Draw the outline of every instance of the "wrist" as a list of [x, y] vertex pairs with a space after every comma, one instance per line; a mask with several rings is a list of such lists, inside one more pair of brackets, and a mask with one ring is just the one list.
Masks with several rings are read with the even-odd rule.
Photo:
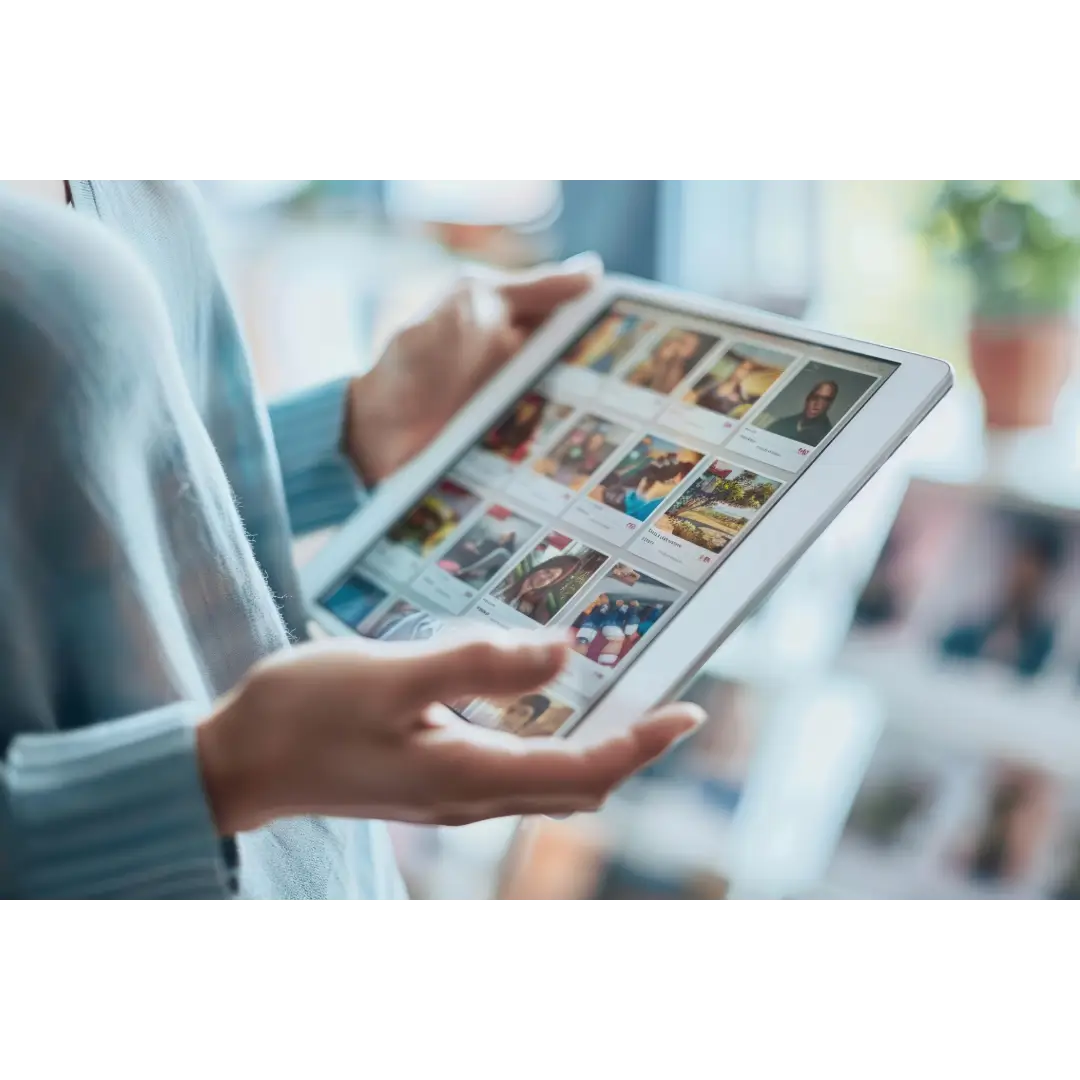
[[238, 730], [241, 726], [241, 693], [234, 693], [223, 700], [218, 707], [196, 730], [196, 751], [209, 808], [218, 834], [226, 837], [258, 827], [270, 818], [261, 796], [262, 782], [250, 744]]
[[[379, 391], [379, 370], [377, 366], [366, 373], [350, 380], [347, 392], [342, 447], [364, 485], [372, 489], [393, 471], [389, 456], [392, 448], [386, 421], [385, 404]], [[382, 415], [378, 407], [381, 400], [383, 409]]]

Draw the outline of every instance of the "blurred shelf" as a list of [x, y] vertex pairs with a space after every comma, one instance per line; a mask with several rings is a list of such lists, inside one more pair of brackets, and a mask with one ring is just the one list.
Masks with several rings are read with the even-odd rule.
[[882, 702], [890, 724], [905, 731], [982, 756], [988, 754], [1020, 759], [1066, 776], [1080, 778], [1080, 687], [1056, 678], [1029, 682], [981, 663], [940, 665], [927, 651], [875, 644], [871, 638], [849, 644], [840, 660], [839, 669], [865, 681]]

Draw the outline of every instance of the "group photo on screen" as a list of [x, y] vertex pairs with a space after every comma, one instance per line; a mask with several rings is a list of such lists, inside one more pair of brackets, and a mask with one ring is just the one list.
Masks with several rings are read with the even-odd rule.
[[718, 460], [712, 463], [653, 523], [654, 528], [712, 552], [719, 552], [745, 527], [749, 513], [761, 509], [782, 485], [780, 481]]
[[794, 357], [753, 343], [735, 343], [719, 359], [698, 378], [684, 396], [684, 402], [736, 420], [745, 416], [782, 375]]
[[542, 441], [563, 421], [573, 412], [571, 406], [551, 401], [541, 391], [531, 390], [522, 396], [515, 404], [510, 414], [484, 437], [481, 444], [482, 448], [513, 463], [521, 462], [530, 455], [537, 444]]
[[630, 428], [591, 414], [583, 417], [541, 457], [534, 462], [533, 471], [572, 491], [579, 491], [593, 474], [630, 435]]
[[606, 374], [629, 354], [632, 350], [655, 325], [653, 321], [642, 316], [625, 310], [625, 305], [616, 304], [610, 312], [602, 316], [562, 357], [562, 362], [567, 365], [590, 370], [600, 374]]
[[703, 453], [683, 447], [659, 436], [646, 435], [605, 475], [597, 483], [589, 493], [589, 498], [615, 509], [639, 521], [645, 521], [678, 486], [684, 481], [703, 458]]
[[453, 481], [444, 478], [431, 490], [401, 519], [387, 532], [388, 539], [420, 556], [425, 556], [432, 552], [458, 528], [464, 518], [481, 504], [480, 497]]
[[541, 625], [549, 623], [586, 584], [603, 565], [608, 556], [558, 532], [551, 532], [511, 569], [507, 576], [492, 590], [494, 598]]
[[623, 377], [626, 384], [664, 395], [671, 394], [705, 355], [719, 341], [719, 337], [694, 330], [676, 328], [666, 332], [644, 358], [632, 366]]
[[682, 595], [679, 590], [653, 578], [625, 563], [618, 563], [587, 590], [588, 599], [586, 605], [572, 624], [575, 652], [602, 667], [614, 667], [649, 633], [664, 614]]
[[807, 447], [817, 447], [876, 382], [876, 376], [854, 371], [817, 361], [810, 361], [768, 403], [765, 410], [751, 422], [755, 427]]

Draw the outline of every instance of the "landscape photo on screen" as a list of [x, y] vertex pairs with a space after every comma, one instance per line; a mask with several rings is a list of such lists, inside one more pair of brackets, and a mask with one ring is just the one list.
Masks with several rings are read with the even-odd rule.
[[654, 521], [654, 528], [712, 552], [720, 552], [747, 523], [747, 515], [761, 509], [775, 494], [782, 484], [779, 480], [717, 460]]
[[603, 668], [614, 668], [651, 631], [666, 612], [682, 595], [681, 591], [650, 576], [625, 563], [618, 563], [588, 588], [586, 605], [573, 622], [574, 652]]
[[513, 610], [542, 625], [549, 623], [587, 583], [606, 561], [607, 556], [558, 532], [551, 532], [511, 569], [494, 590], [491, 596]]
[[706, 334], [695, 330], [676, 328], [666, 333], [640, 362], [633, 365], [623, 377], [628, 385], [663, 395], [671, 394], [704, 356], [719, 340], [718, 336]]
[[621, 305], [616, 305], [614, 310], [600, 318], [563, 356], [562, 361], [566, 365], [590, 370], [599, 374], [606, 374], [625, 357], [654, 326], [654, 322], [640, 315], [620, 310]]
[[589, 491], [589, 498], [639, 521], [645, 521], [688, 476], [703, 458], [704, 454], [655, 435], [646, 435]]
[[794, 357], [753, 343], [735, 343], [694, 382], [683, 398], [686, 403], [737, 420], [745, 416], [783, 374]]

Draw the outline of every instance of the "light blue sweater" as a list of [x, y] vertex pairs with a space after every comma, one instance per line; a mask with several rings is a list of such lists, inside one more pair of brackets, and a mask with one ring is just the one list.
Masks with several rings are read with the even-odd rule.
[[211, 822], [194, 751], [194, 725], [255, 661], [305, 633], [305, 618], [291, 554], [292, 534], [337, 523], [357, 507], [361, 489], [338, 450], [344, 404], [344, 381], [279, 403], [267, 413], [258, 400], [246, 352], [213, 262], [193, 189], [170, 182], [72, 182], [75, 212], [0, 194], [0, 889], [0, 897], [225, 897], [231, 895], [238, 848], [240, 895], [254, 897], [389, 897], [403, 894], [384, 827], [377, 823], [295, 819], [222, 843]]

